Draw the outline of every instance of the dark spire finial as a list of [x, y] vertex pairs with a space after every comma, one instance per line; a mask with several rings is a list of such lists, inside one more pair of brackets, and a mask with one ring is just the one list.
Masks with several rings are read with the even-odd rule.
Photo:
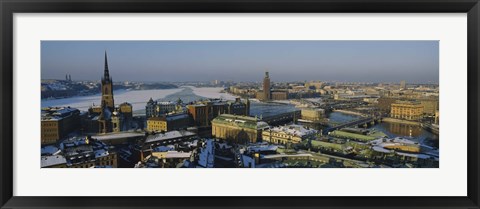
[[104, 75], [104, 79], [106, 80], [110, 80], [109, 71], [108, 67], [107, 54], [106, 49], [105, 51], [105, 62]]

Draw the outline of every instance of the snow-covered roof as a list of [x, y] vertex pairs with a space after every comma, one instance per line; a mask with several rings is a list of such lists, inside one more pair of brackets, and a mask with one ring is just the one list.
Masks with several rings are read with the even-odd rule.
[[100, 150], [95, 150], [95, 158], [105, 157], [109, 155], [109, 152], [108, 151], [103, 149], [98, 149]]
[[188, 158], [190, 157], [192, 153], [190, 152], [184, 152], [172, 151], [168, 151], [166, 154], [166, 158]]
[[260, 156], [265, 159], [279, 158], [288, 157], [310, 157], [313, 155], [306, 153], [301, 153], [297, 154], [281, 154], [265, 155]]
[[164, 152], [171, 151], [175, 149], [173, 145], [169, 145], [167, 146], [163, 146], [155, 147], [153, 150], [153, 152]]
[[167, 121], [172, 121], [176, 120], [185, 119], [189, 117], [189, 115], [187, 114], [177, 114], [173, 115], [167, 115], [166, 117]]
[[56, 155], [52, 156], [42, 156], [41, 159], [41, 167], [47, 167], [62, 164], [66, 164], [66, 158], [64, 156], [60, 155]]
[[379, 146], [373, 146], [372, 149], [378, 152], [386, 153], [390, 153], [394, 152], [393, 150], [389, 150]]
[[292, 124], [290, 125], [289, 125], [274, 127], [270, 129], [272, 132], [276, 132], [283, 133], [296, 136], [301, 137], [308, 135], [315, 134], [317, 133], [317, 130], [311, 129], [306, 129], [304, 126], [300, 125]]
[[186, 131], [170, 131], [168, 132], [155, 134], [155, 135], [148, 136], [145, 142], [147, 143], [150, 142], [162, 141], [167, 140], [180, 138], [187, 137], [195, 136], [196, 134], [192, 132]]
[[43, 147], [41, 149], [41, 155], [53, 155], [57, 153], [60, 149], [58, 147], [51, 145]]
[[101, 141], [104, 140], [108, 140], [126, 138], [137, 137], [141, 137], [145, 135], [144, 133], [128, 132], [121, 132], [119, 133], [111, 133], [109, 134], [92, 136], [93, 139], [96, 139]]
[[208, 139], [202, 148], [200, 148], [199, 156], [198, 165], [205, 168], [213, 168], [214, 166], [215, 151], [214, 150], [214, 142], [212, 139]]
[[257, 167], [255, 165], [255, 159], [251, 157], [246, 155], [242, 155], [242, 162], [244, 167], [249, 167], [247, 168], [251, 167], [253, 168]]
[[274, 145], [270, 145], [267, 144], [263, 145], [253, 145], [248, 147], [247, 149], [250, 151], [256, 152], [263, 151], [276, 151], [278, 148], [278, 146]]
[[419, 143], [411, 140], [399, 137], [395, 137], [397, 138], [380, 138], [369, 142], [370, 144], [379, 146], [383, 147], [395, 145], [407, 145], [405, 146], [411, 145], [416, 146], [420, 146]]

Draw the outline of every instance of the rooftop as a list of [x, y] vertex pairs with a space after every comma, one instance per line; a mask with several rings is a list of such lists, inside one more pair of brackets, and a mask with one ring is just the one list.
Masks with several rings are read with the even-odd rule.
[[53, 121], [60, 120], [66, 117], [70, 116], [75, 113], [80, 113], [80, 111], [79, 110], [75, 108], [65, 107], [49, 107], [47, 108], [42, 108], [41, 113], [41, 120], [44, 121]]
[[187, 137], [195, 136], [196, 134], [192, 132], [186, 131], [169, 131], [171, 132], [160, 133], [153, 135], [148, 136], [145, 142], [147, 143], [151, 142], [162, 141], [167, 140], [180, 138]]
[[312, 129], [308, 129], [301, 125], [292, 124], [290, 125], [280, 126], [269, 129], [273, 132], [278, 132], [296, 136], [301, 137], [308, 136], [306, 135], [316, 134], [317, 132], [317, 130]]
[[66, 162], [67, 162], [65, 157], [61, 155], [55, 155], [53, 156], [42, 156], [41, 159], [41, 167], [47, 167], [62, 164], [66, 164]]
[[141, 137], [145, 136], [145, 134], [144, 133], [130, 132], [120, 132], [118, 133], [112, 133], [100, 135], [92, 136], [93, 139], [96, 139], [101, 141], [104, 140], [120, 139], [124, 138]]
[[260, 129], [267, 128], [268, 124], [265, 122], [261, 121], [255, 117], [243, 116], [227, 114], [223, 114], [216, 117], [213, 121], [212, 119], [212, 124], [215, 123], [220, 123], [227, 124], [235, 126], [253, 129]]

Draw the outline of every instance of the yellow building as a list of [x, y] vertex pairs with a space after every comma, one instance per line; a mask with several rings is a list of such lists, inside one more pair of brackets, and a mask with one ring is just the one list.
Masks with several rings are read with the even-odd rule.
[[422, 104], [413, 102], [409, 102], [404, 101], [404, 102], [391, 103], [391, 117], [393, 118], [409, 120], [418, 120], [422, 119], [423, 115], [424, 106]]
[[302, 109], [301, 110], [301, 118], [305, 120], [314, 121], [318, 121], [325, 117], [325, 110], [320, 108], [304, 108]]
[[42, 109], [41, 122], [41, 144], [52, 144], [65, 137], [72, 132], [79, 128], [80, 124], [80, 112], [78, 109], [65, 107], [66, 108], [46, 108]]
[[224, 139], [236, 143], [241, 144], [254, 143], [260, 140], [261, 138], [262, 131], [269, 127], [267, 123], [261, 121], [254, 117], [241, 116], [226, 114], [222, 114], [214, 119], [212, 122], [212, 136], [219, 139]]
[[122, 103], [118, 106], [118, 111], [123, 114], [125, 118], [129, 119], [133, 117], [133, 110], [132, 105], [126, 102]]
[[189, 122], [189, 115], [187, 114], [175, 114], [171, 115], [168, 115], [160, 117], [152, 117], [147, 120], [147, 131], [152, 132], [156, 132], [177, 130], [182, 129], [187, 127]]
[[152, 117], [147, 120], [147, 130], [150, 132], [156, 132], [167, 131], [167, 122], [164, 118], [158, 117]]

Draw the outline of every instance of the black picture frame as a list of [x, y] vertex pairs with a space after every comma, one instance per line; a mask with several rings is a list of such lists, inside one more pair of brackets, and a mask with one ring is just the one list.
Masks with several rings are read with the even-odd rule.
[[[0, 169], [0, 208], [189, 208], [375, 208], [479, 208], [479, 133], [480, 129], [478, 124], [479, 114], [479, 62], [480, 58], [479, 35], [480, 5], [478, 0], [368, 0], [205, 0], [88, 0], [84, 1], [74, 0], [0, 0], [1, 14], [1, 72], [0, 99], [1, 136], [0, 151], [1, 156]], [[467, 13], [468, 23], [468, 166], [468, 195], [464, 197], [310, 197], [169, 197], [27, 197], [13, 196], [13, 134], [13, 83], [13, 14], [18, 13], [154, 13], [158, 12], [173, 13], [201, 12], [224, 13], [257, 13], [261, 12], [270, 13], [315, 13], [319, 12], [336, 13]], [[268, 195], [268, 188], [264, 193]]]

